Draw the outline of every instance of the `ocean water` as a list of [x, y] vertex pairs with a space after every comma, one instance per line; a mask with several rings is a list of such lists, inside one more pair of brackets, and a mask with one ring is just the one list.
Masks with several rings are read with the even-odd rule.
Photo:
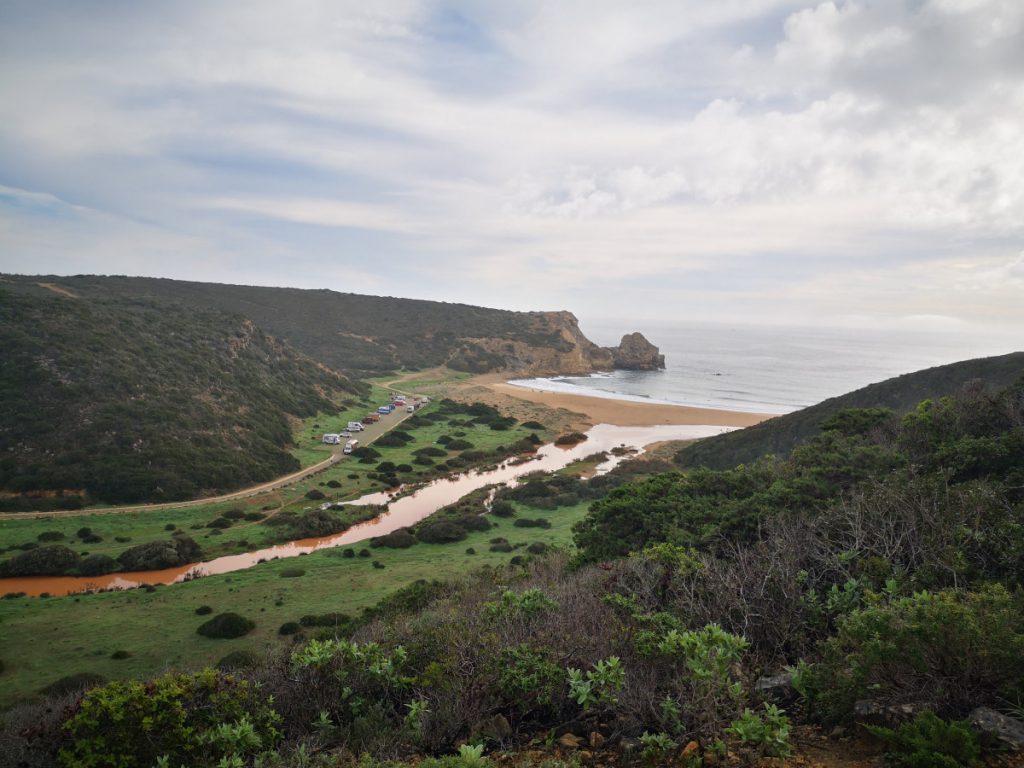
[[[1024, 350], [1024, 338], [978, 333], [923, 332], [699, 324], [677, 326], [649, 326], [638, 329], [667, 357], [665, 371], [618, 371], [587, 376], [521, 380], [514, 383], [533, 388], [615, 398], [777, 414], [786, 413], [900, 374], [966, 359]], [[624, 331], [624, 324], [583, 322], [583, 333], [600, 345], [615, 345]]]

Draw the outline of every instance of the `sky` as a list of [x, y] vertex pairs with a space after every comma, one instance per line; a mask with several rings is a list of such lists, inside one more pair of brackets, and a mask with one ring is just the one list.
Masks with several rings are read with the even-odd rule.
[[1024, 327], [1024, 3], [1019, 0], [868, 0], [818, 3], [783, 0], [555, 1], [473, 2], [306, 0], [0, 0], [0, 271], [28, 274], [128, 274], [247, 284], [292, 286], [462, 302], [513, 309], [569, 309], [583, 318], [777, 323], [1015, 333]]

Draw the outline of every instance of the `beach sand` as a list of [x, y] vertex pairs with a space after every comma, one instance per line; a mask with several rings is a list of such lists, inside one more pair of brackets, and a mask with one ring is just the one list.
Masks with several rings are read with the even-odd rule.
[[507, 384], [508, 374], [495, 373], [479, 375], [456, 382], [449, 381], [450, 372], [438, 369], [419, 373], [388, 384], [439, 397], [450, 397], [463, 402], [482, 402], [492, 405], [521, 422], [536, 420], [556, 431], [581, 431], [600, 423], [622, 426], [701, 425], [740, 427], [752, 426], [775, 415], [622, 400], [608, 398], [543, 391]]
[[516, 386], [503, 382], [493, 382], [485, 385], [495, 392], [512, 398], [529, 401], [554, 409], [562, 409], [583, 415], [587, 425], [602, 423], [624, 426], [683, 425], [710, 425], [736, 427], [751, 426], [772, 417], [772, 414], [750, 413], [684, 406], [619, 400], [608, 398], [543, 391]]

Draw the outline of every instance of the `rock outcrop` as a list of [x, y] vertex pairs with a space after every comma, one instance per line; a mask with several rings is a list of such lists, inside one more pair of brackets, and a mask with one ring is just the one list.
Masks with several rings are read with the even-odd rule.
[[457, 353], [466, 359], [478, 361], [491, 370], [502, 369], [526, 376], [561, 375], [580, 375], [616, 369], [637, 370], [657, 370], [665, 367], [664, 355], [640, 333], [625, 334], [617, 347], [600, 347], [588, 339], [580, 330], [577, 318], [570, 311], [530, 313], [531, 329], [528, 340], [519, 339], [474, 337], [462, 339], [463, 346]]
[[656, 370], [665, 368], [665, 359], [657, 347], [652, 344], [639, 332], [634, 332], [623, 336], [618, 347], [610, 348], [612, 356], [614, 368], [628, 370]]

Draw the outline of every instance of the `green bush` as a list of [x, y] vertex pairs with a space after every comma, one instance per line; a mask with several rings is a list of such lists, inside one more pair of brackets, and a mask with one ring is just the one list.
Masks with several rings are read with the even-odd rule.
[[233, 612], [220, 613], [197, 628], [197, 633], [206, 637], [220, 639], [231, 639], [242, 637], [255, 628], [255, 623]]
[[280, 577], [285, 578], [298, 578], [304, 576], [306, 572], [305, 569], [299, 568], [289, 568], [283, 569], [280, 573]]
[[935, 593], [921, 592], [905, 598], [855, 611], [840, 620], [838, 634], [826, 642], [823, 661], [807, 675], [815, 711], [828, 722], [849, 718], [856, 700], [874, 698], [889, 704], [928, 702], [940, 713], [961, 714], [973, 707], [994, 703], [1000, 698], [1015, 699], [1024, 689], [1024, 623], [1023, 596], [1014, 596], [998, 585], [974, 593], [959, 593], [951, 590]]
[[200, 616], [209, 614], [213, 612], [213, 608], [207, 605], [203, 605], [195, 609], [195, 614]]
[[449, 440], [446, 446], [449, 451], [466, 451], [474, 448], [474, 445], [470, 442], [461, 438]]
[[45, 695], [50, 696], [60, 696], [90, 688], [106, 683], [106, 679], [101, 675], [90, 672], [79, 672], [61, 678], [49, 684], [39, 691]]
[[111, 654], [111, 659], [116, 660], [123, 660], [128, 658], [132, 655], [129, 651], [125, 650], [117, 650]]
[[249, 669], [257, 666], [261, 662], [261, 657], [254, 652], [247, 650], [236, 650], [223, 657], [216, 663], [216, 669], [227, 672], [242, 669]]
[[239, 520], [244, 518], [245, 514], [244, 510], [238, 508], [234, 508], [223, 512], [221, 516], [230, 520]]
[[301, 632], [302, 628], [301, 624], [293, 621], [283, 623], [279, 628], [278, 634], [285, 636], [293, 635]]
[[542, 518], [531, 519], [527, 518], [519, 518], [514, 521], [513, 525], [516, 527], [534, 527], [547, 529], [551, 528], [551, 524], [549, 520]]
[[273, 747], [279, 739], [281, 718], [272, 708], [269, 700], [248, 683], [214, 670], [207, 670], [190, 675], [168, 675], [148, 682], [118, 681], [90, 691], [63, 725], [66, 744], [59, 752], [59, 763], [68, 768], [125, 768], [129, 766], [153, 766], [162, 761], [171, 766], [186, 765], [198, 767], [241, 764], [246, 758]]
[[399, 549], [405, 549], [417, 544], [417, 539], [408, 528], [402, 528], [388, 534], [372, 539], [371, 543], [371, 547], [381, 547]]
[[325, 494], [321, 491], [317, 489], [312, 489], [307, 491], [305, 495], [306, 498], [312, 500], [322, 500], [325, 498]]
[[41, 542], [50, 542], [63, 540], [65, 537], [64, 533], [57, 531], [47, 531], [41, 533], [37, 536], [37, 540]]
[[981, 750], [977, 737], [967, 721], [945, 722], [929, 711], [920, 713], [913, 722], [901, 725], [897, 730], [869, 726], [869, 731], [887, 742], [886, 765], [890, 768], [974, 768], [981, 765]]

